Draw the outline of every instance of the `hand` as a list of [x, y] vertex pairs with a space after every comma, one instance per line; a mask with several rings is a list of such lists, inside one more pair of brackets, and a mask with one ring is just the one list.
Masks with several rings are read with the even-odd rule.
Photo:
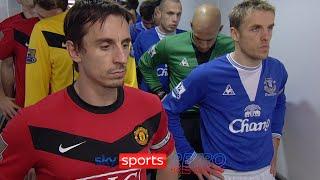
[[0, 99], [0, 111], [6, 119], [10, 119], [14, 117], [17, 113], [17, 110], [21, 109], [20, 108], [19, 106], [14, 103], [14, 98], [7, 97], [5, 96], [1, 96]]
[[277, 165], [277, 159], [276, 155], [274, 155], [272, 160], [271, 163], [270, 172], [275, 178], [277, 169], [276, 163]]
[[203, 176], [204, 176], [209, 180], [213, 179], [212, 175], [213, 176], [219, 179], [224, 180], [224, 178], [222, 174], [224, 170], [220, 167], [212, 163], [207, 160], [202, 156], [201, 155], [197, 155], [195, 159], [189, 164], [189, 168], [197, 175], [199, 180], [204, 180]]

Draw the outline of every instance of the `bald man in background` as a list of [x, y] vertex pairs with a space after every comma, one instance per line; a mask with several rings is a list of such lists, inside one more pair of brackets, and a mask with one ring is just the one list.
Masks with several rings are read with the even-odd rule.
[[[157, 76], [156, 67], [160, 64], [168, 64], [169, 84], [170, 91], [172, 90], [195, 68], [199, 65], [220, 56], [234, 51], [234, 45], [233, 41], [230, 37], [220, 34], [219, 33], [222, 28], [221, 23], [221, 15], [220, 10], [215, 6], [209, 3], [200, 5], [196, 9], [191, 24], [192, 31], [183, 33], [165, 38], [142, 55], [139, 64], [139, 68], [146, 82], [149, 86], [153, 93], [158, 95], [162, 99], [166, 94]], [[181, 122], [186, 138], [192, 147], [198, 152], [203, 152], [200, 137], [200, 119], [199, 110], [196, 106], [184, 112], [181, 116]], [[176, 146], [177, 151], [181, 161], [185, 165], [189, 164], [185, 160], [190, 158], [191, 155], [179, 153], [184, 151], [180, 147]], [[197, 176], [189, 176], [190, 171], [181, 172], [183, 179], [193, 179]], [[180, 88], [179, 91], [175, 93], [178, 94], [182, 93], [186, 89]], [[179, 139], [181, 137], [174, 137], [175, 139]]]

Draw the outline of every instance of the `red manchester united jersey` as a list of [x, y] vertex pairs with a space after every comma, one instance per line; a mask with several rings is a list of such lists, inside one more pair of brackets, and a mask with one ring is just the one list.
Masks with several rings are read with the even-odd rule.
[[[167, 117], [163, 109], [160, 101], [156, 96], [148, 94], [136, 89], [127, 87], [122, 88], [118, 88], [118, 96], [116, 102], [111, 105], [103, 107], [98, 107], [90, 105], [83, 101], [77, 94], [72, 85], [66, 89], [51, 95], [37, 104], [24, 109], [13, 119], [9, 123], [0, 137], [0, 179], [21, 179], [31, 167], [35, 168], [38, 179], [117, 179], [146, 179], [146, 172], [142, 169], [119, 169], [118, 164], [118, 160], [112, 161], [104, 161], [104, 157], [111, 157], [118, 158], [119, 153], [158, 152], [169, 154], [174, 150], [174, 144], [167, 127]], [[144, 132], [144, 138], [139, 137], [137, 131]]]
[[27, 19], [21, 13], [16, 15], [9, 18], [2, 23], [0, 28], [3, 33], [4, 37], [0, 41], [0, 59], [5, 59], [9, 57], [14, 57], [15, 74], [16, 96], [16, 102], [19, 106], [23, 107], [24, 103], [25, 87], [25, 74], [26, 58], [29, 40], [33, 27], [38, 20], [37, 18], [33, 18]]

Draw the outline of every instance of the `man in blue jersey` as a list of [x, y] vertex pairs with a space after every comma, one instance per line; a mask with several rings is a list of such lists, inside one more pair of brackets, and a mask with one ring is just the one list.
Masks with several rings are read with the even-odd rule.
[[142, 2], [139, 8], [141, 19], [141, 21], [134, 24], [130, 25], [130, 34], [132, 43], [133, 45], [138, 35], [142, 32], [151, 28], [155, 26], [154, 16], [155, 14], [155, 8], [159, 5], [160, 1], [158, 0], [146, 0]]
[[[134, 50], [134, 55], [137, 62], [138, 62], [143, 53], [144, 53], [151, 47], [161, 40], [168, 36], [184, 32], [183, 30], [177, 29], [180, 19], [182, 12], [182, 6], [180, 0], [162, 0], [156, 11], [159, 11], [160, 17], [160, 21], [159, 25], [153, 28], [146, 31], [140, 33], [137, 38], [133, 46]], [[168, 81], [167, 65], [163, 64], [157, 67], [157, 74], [166, 92], [169, 92]], [[142, 80], [140, 84], [140, 89], [148, 92], [151, 90], [146, 83]]]
[[[185, 162], [197, 175], [199, 179], [208, 178], [242, 180], [252, 179], [273, 180], [276, 170], [277, 152], [284, 122], [286, 100], [284, 90], [287, 79], [287, 73], [283, 64], [278, 60], [268, 56], [270, 42], [274, 25], [275, 13], [275, 8], [264, 0], [247, 0], [235, 6], [229, 16], [231, 34], [235, 44], [235, 51], [231, 53], [199, 66], [184, 80], [174, 88], [172, 92], [164, 100], [164, 106], [169, 116], [169, 129], [173, 133], [176, 144], [177, 152], [181, 155], [189, 155]], [[179, 114], [196, 104], [199, 105], [201, 118], [201, 137], [205, 156], [198, 154], [187, 141], [181, 128]], [[214, 158], [216, 154], [220, 154], [220, 159]], [[219, 168], [217, 164], [223, 168]]]

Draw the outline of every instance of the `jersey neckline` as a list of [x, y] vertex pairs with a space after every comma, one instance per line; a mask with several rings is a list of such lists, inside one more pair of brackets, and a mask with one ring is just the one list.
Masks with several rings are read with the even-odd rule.
[[68, 95], [74, 103], [83, 109], [87, 111], [91, 112], [95, 114], [106, 114], [111, 113], [115, 111], [123, 104], [124, 100], [124, 92], [123, 87], [121, 87], [117, 88], [117, 99], [113, 104], [106, 106], [96, 106], [89, 104], [79, 97], [74, 88], [74, 84], [73, 84], [67, 87], [67, 93]]

